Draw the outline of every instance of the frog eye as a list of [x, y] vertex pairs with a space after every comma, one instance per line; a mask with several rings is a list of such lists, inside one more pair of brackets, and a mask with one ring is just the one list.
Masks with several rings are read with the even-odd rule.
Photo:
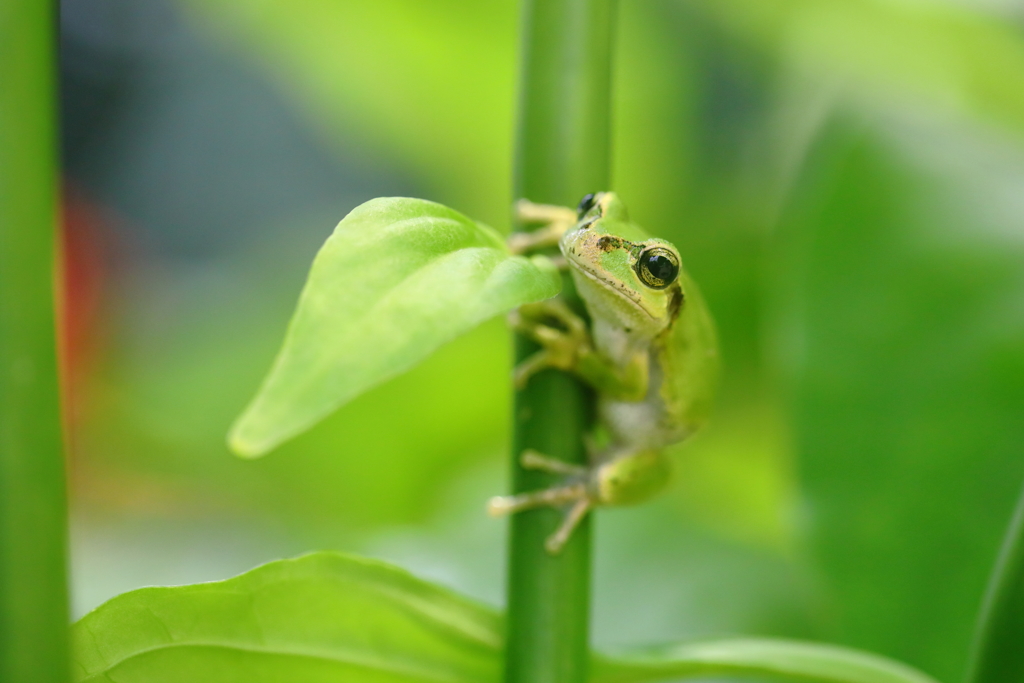
[[577, 207], [578, 218], [581, 218], [595, 206], [596, 202], [596, 193], [587, 193], [580, 201]]
[[672, 250], [662, 247], [652, 247], [642, 252], [637, 260], [635, 269], [641, 281], [646, 285], [654, 289], [664, 289], [671, 285], [678, 277], [680, 266], [678, 257]]

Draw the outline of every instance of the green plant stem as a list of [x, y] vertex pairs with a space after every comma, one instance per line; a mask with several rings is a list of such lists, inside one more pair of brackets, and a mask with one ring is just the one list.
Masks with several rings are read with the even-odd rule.
[[66, 506], [56, 356], [53, 283], [56, 161], [54, 101], [55, 3], [39, 0], [5, 0], [0, 5], [0, 681], [65, 682], [70, 675], [67, 654], [68, 611], [66, 581]]
[[[515, 197], [545, 203], [574, 206], [584, 194], [609, 188], [610, 106], [611, 59], [615, 0], [524, 0], [520, 109], [518, 122]], [[583, 683], [587, 677], [590, 570], [590, 521], [585, 520], [559, 555], [553, 557], [544, 550], [544, 542], [562, 520], [561, 510], [541, 509], [514, 515], [510, 526], [507, 642], [505, 676], [506, 683]], [[513, 487], [516, 492], [535, 490], [558, 483], [557, 477], [521, 468], [517, 456], [529, 447], [574, 464], [587, 461], [582, 438], [592, 422], [593, 398], [589, 391], [568, 375], [547, 370], [533, 378], [525, 390], [516, 393], [514, 402]], [[530, 341], [516, 337], [517, 363], [537, 350]], [[571, 281], [566, 277], [566, 297], [575, 298]]]
[[970, 671], [967, 678], [967, 683], [1007, 683], [1011, 681], [1024, 681], [1024, 492], [1023, 490], [1004, 541], [998, 560], [991, 576], [984, 603], [977, 627]]

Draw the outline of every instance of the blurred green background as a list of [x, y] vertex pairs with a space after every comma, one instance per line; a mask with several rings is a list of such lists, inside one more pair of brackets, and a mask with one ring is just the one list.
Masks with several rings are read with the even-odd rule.
[[[600, 511], [596, 524], [594, 639], [604, 646], [728, 634], [788, 635], [832, 640], [901, 658], [949, 682], [961, 676], [982, 591], [1024, 474], [1024, 10], [1008, 0], [621, 0], [615, 89], [614, 185], [638, 222], [678, 245], [716, 315], [726, 361], [715, 422], [674, 455], [677, 475], [668, 495], [640, 508]], [[501, 229], [508, 229], [518, 10], [513, 0], [301, 0], [274, 3], [251, 0], [83, 0], [62, 3], [61, 60], [68, 306], [65, 322], [72, 452], [72, 566], [75, 615], [131, 587], [222, 579], [266, 560], [325, 547], [385, 558], [495, 605], [503, 602], [504, 524], [483, 515], [484, 501], [506, 487], [510, 345], [503, 321], [494, 321], [449, 346], [421, 367], [371, 392], [262, 461], [238, 461], [223, 445], [227, 429], [267, 371], [315, 251], [346, 211], [377, 195], [409, 195], [439, 201]]]

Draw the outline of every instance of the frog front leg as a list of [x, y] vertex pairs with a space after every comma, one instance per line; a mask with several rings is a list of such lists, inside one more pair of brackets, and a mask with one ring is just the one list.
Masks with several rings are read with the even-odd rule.
[[559, 298], [521, 306], [510, 313], [509, 322], [514, 330], [532, 339], [542, 347], [515, 367], [514, 372], [514, 385], [519, 389], [525, 387], [530, 377], [542, 370], [552, 368], [570, 372], [576, 367], [578, 357], [592, 345], [585, 321], [575, 313]]
[[517, 388], [523, 388], [531, 376], [544, 369], [553, 368], [574, 374], [602, 395], [624, 401], [640, 401], [646, 396], [649, 378], [649, 361], [647, 353], [639, 352], [630, 357], [623, 365], [614, 364], [595, 349], [587, 324], [559, 298], [523, 305], [511, 313], [509, 319], [513, 328], [538, 343], [542, 348], [520, 363], [514, 370], [514, 381]]
[[591, 509], [598, 506], [633, 504], [646, 500], [662, 489], [670, 476], [669, 461], [660, 450], [612, 448], [594, 458], [590, 466], [575, 465], [545, 456], [533, 450], [526, 450], [521, 457], [523, 467], [563, 475], [565, 479], [562, 485], [542, 490], [492, 498], [487, 506], [491, 515], [498, 516], [546, 506], [558, 507], [570, 505], [559, 527], [545, 542], [546, 549], [552, 554], [557, 554], [564, 546], [577, 526]]

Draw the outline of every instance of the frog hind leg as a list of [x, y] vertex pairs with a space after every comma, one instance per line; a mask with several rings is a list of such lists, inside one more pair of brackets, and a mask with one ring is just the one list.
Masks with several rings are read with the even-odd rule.
[[543, 471], [565, 477], [565, 483], [545, 489], [506, 496], [496, 496], [489, 501], [488, 510], [492, 516], [500, 516], [545, 506], [556, 507], [571, 505], [558, 529], [546, 540], [545, 546], [549, 553], [556, 554], [562, 549], [575, 529], [592, 508], [607, 505], [628, 505], [642, 502], [663, 490], [670, 477], [670, 462], [661, 449], [648, 448], [644, 449], [618, 448], [591, 458], [592, 464], [587, 466], [568, 463], [543, 455], [532, 449], [524, 451], [520, 459], [524, 468]]
[[535, 508], [549, 506], [555, 507], [570, 503], [574, 503], [587, 497], [586, 484], [572, 484], [507, 496], [494, 496], [488, 503], [488, 512], [493, 516], [501, 516]]
[[488, 510], [493, 517], [546, 506], [556, 507], [572, 503], [558, 529], [545, 542], [545, 549], [552, 555], [559, 553], [573, 532], [595, 503], [590, 488], [587, 483], [591, 469], [585, 466], [573, 464], [545, 456], [534, 450], [528, 449], [520, 456], [523, 467], [565, 476], [570, 480], [566, 484], [545, 489], [508, 496], [496, 496], [489, 501]]
[[545, 540], [545, 548], [550, 554], [555, 555], [559, 553], [575, 529], [594, 505], [589, 498], [583, 498], [574, 503], [565, 516], [562, 523], [556, 531]]
[[610, 457], [606, 457], [593, 467], [593, 486], [595, 490], [594, 498], [602, 505], [630, 505], [643, 502], [655, 495], [665, 488], [671, 476], [671, 463], [661, 449], [649, 448], [645, 449], [624, 449]]

